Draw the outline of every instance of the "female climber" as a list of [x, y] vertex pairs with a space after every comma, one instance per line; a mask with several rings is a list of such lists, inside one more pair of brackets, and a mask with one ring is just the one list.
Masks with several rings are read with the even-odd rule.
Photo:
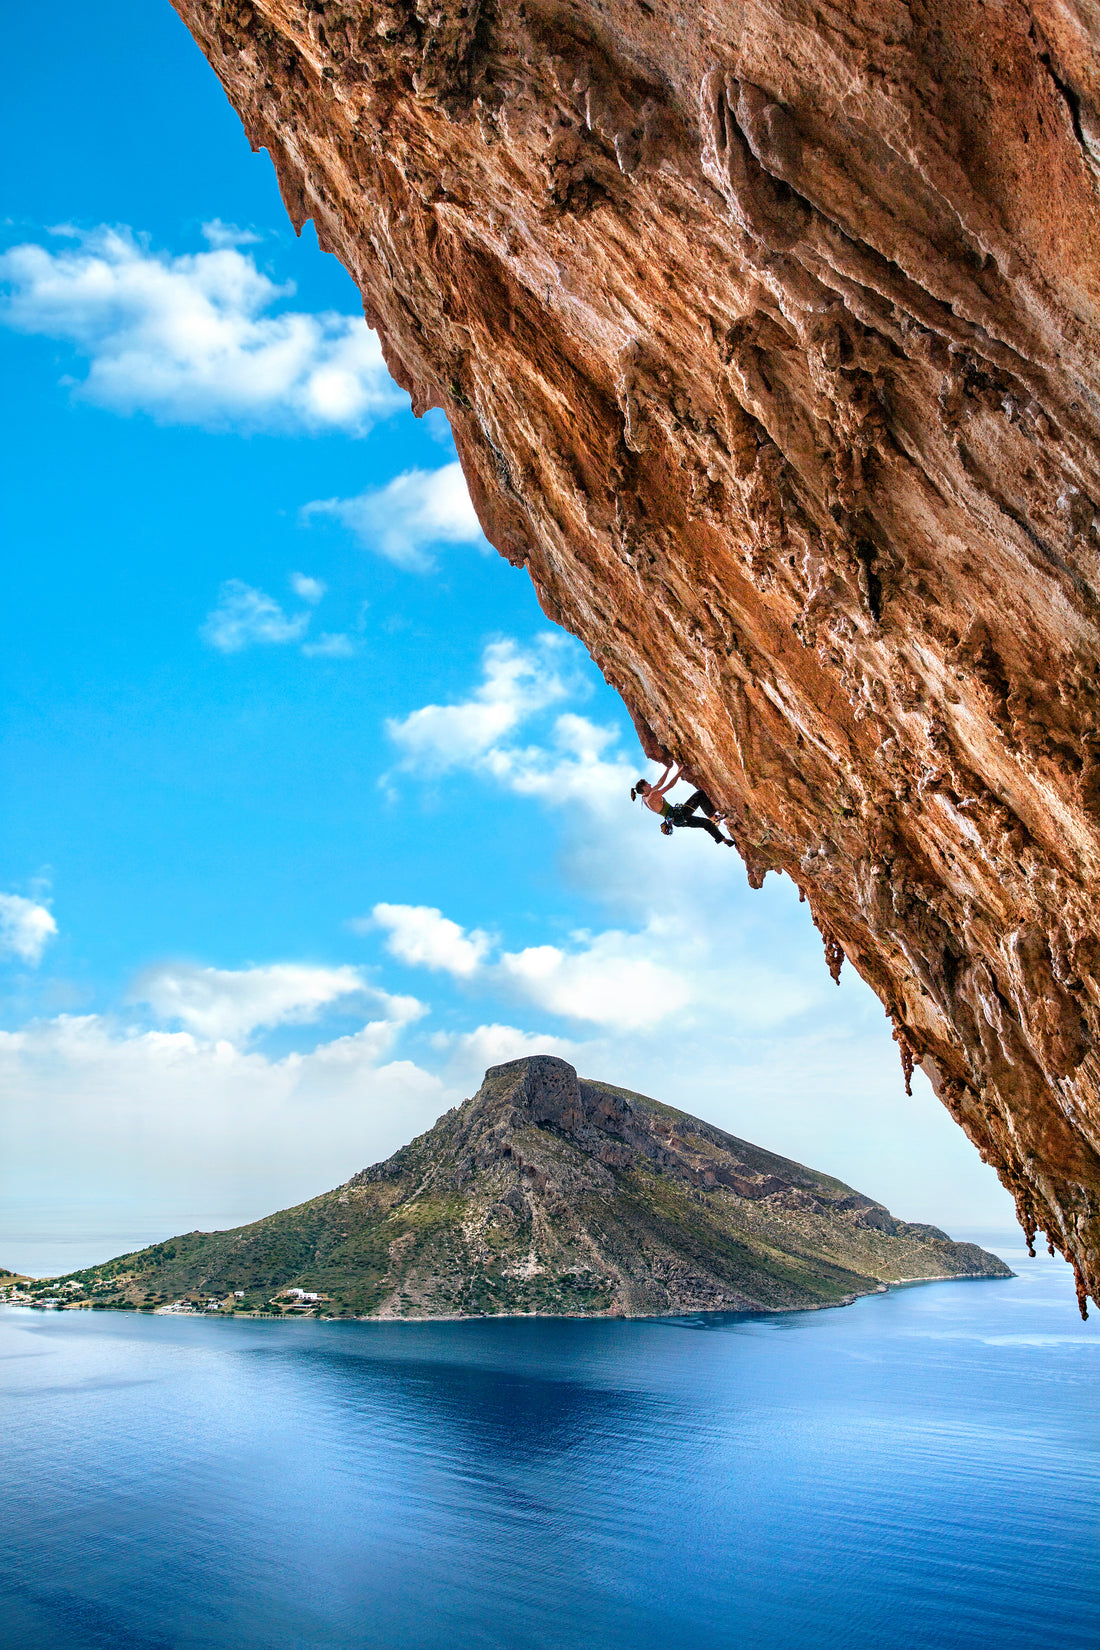
[[[715, 822], [717, 810], [705, 793], [697, 789], [684, 802], [674, 805], [668, 802], [666, 793], [678, 783], [681, 777], [678, 767], [669, 762], [655, 785], [641, 778], [631, 790], [631, 800], [640, 797], [646, 806], [662, 817], [661, 829], [664, 834], [671, 835], [675, 826], [705, 829], [716, 843], [735, 847], [733, 839], [723, 834]], [[697, 808], [705, 817], [696, 817]]]

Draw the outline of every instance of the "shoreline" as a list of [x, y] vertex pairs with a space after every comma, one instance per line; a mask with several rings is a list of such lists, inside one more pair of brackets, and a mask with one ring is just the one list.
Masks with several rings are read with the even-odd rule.
[[829, 1302], [813, 1302], [798, 1306], [688, 1307], [662, 1312], [593, 1312], [575, 1313], [515, 1312], [428, 1314], [402, 1316], [395, 1314], [344, 1315], [309, 1312], [275, 1313], [256, 1311], [181, 1311], [163, 1307], [150, 1309], [100, 1305], [90, 1301], [72, 1301], [49, 1306], [28, 1301], [0, 1301], [0, 1308], [52, 1313], [77, 1311], [111, 1313], [127, 1317], [149, 1318], [159, 1316], [233, 1321], [380, 1324], [439, 1324], [513, 1320], [602, 1321], [665, 1321], [679, 1318], [741, 1316], [766, 1317], [846, 1308], [861, 1300], [889, 1293], [891, 1289], [943, 1282], [970, 1281], [1007, 1281], [1018, 1275], [1010, 1270], [1007, 1278], [984, 1272], [955, 1273], [893, 1279]]

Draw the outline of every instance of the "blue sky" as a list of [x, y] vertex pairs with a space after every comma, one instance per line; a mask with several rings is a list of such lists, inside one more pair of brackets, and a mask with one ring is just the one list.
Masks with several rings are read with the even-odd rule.
[[906, 1100], [882, 1008], [849, 971], [835, 990], [806, 911], [786, 882], [750, 894], [739, 860], [694, 832], [668, 840], [629, 803], [628, 783], [644, 767], [625, 712], [576, 643], [546, 625], [526, 577], [489, 551], [476, 528], [441, 415], [417, 422], [385, 373], [348, 276], [286, 222], [267, 155], [253, 155], [214, 77], [167, 3], [116, 5], [111, 26], [75, 3], [54, 8], [48, 54], [29, 11], [8, 19], [12, 60], [35, 66], [6, 98], [0, 346], [6, 355], [5, 427], [2, 783], [11, 802], [0, 820], [1, 1263], [43, 1269], [141, 1237], [246, 1219], [329, 1186], [400, 1143], [474, 1088], [486, 1063], [540, 1047], [560, 1050], [589, 1073], [647, 1090], [850, 1180], [907, 1216], [963, 1226], [1010, 1224], [1010, 1203], [922, 1083]]

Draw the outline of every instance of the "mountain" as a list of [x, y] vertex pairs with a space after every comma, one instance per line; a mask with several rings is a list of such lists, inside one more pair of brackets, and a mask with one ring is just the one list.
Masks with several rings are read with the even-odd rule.
[[839, 1304], [891, 1282], [948, 1277], [1012, 1275], [1002, 1261], [973, 1245], [953, 1242], [935, 1227], [898, 1221], [881, 1205], [827, 1176], [765, 1151], [670, 1106], [603, 1082], [584, 1080], [563, 1060], [540, 1055], [489, 1069], [479, 1092], [387, 1160], [307, 1203], [233, 1230], [184, 1235], [50, 1283], [79, 1283], [85, 1300], [131, 1306], [218, 1300], [237, 1310], [262, 1310], [292, 1287], [324, 1298], [296, 1309], [391, 1318], [521, 1313], [647, 1315], [706, 1310], [786, 1310]]

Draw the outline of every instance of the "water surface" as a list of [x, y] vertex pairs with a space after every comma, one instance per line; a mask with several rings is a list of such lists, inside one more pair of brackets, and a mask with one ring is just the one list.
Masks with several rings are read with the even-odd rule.
[[1100, 1640], [1100, 1333], [1077, 1320], [1068, 1267], [999, 1248], [1021, 1277], [904, 1288], [842, 1310], [768, 1318], [623, 1321], [505, 1320], [431, 1325], [224, 1321], [107, 1313], [0, 1310], [0, 1385], [6, 1422], [0, 1480], [0, 1643], [42, 1650], [612, 1650], [749, 1650], [1035, 1650], [1095, 1650]]

